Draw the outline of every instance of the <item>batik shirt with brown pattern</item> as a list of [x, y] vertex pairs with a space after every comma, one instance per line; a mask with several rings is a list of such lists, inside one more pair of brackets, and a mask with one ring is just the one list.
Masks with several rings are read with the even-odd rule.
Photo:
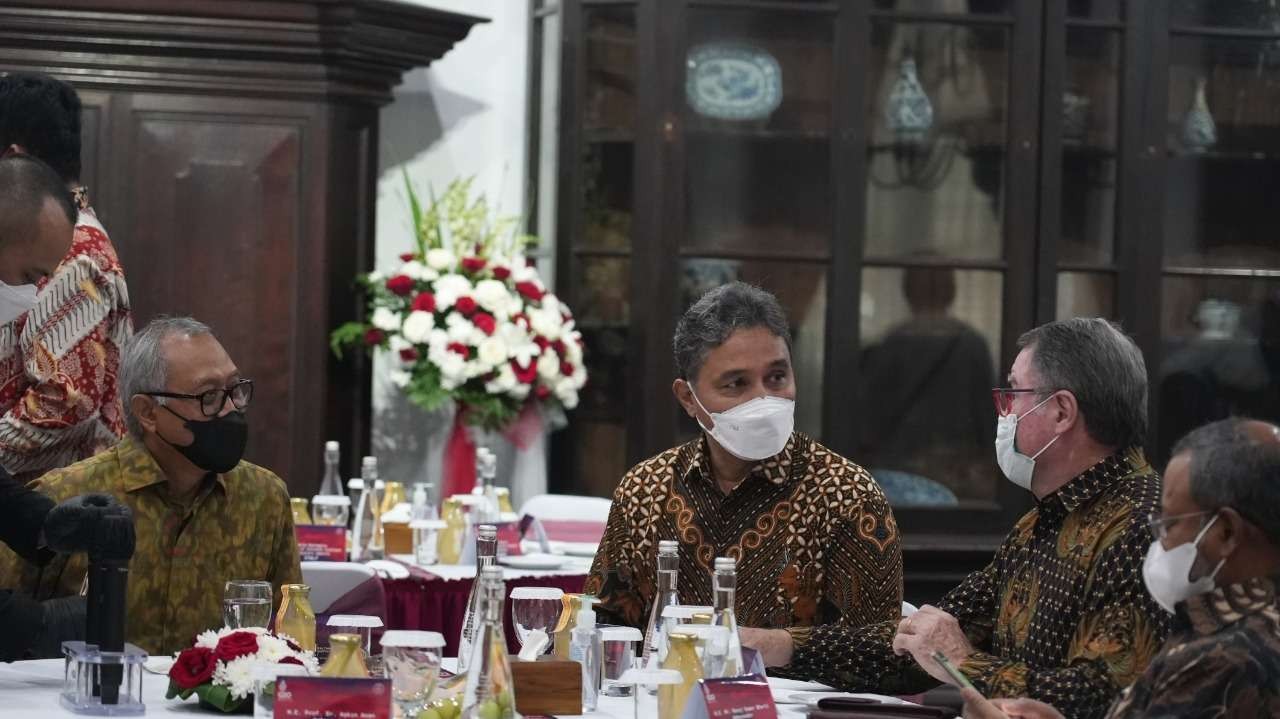
[[645, 627], [656, 587], [656, 556], [659, 540], [677, 540], [680, 557], [678, 588], [681, 604], [712, 605], [711, 573], [715, 557], [728, 556], [737, 560], [736, 618], [741, 626], [784, 627], [839, 623], [853, 627], [899, 615], [902, 592], [902, 570], [899, 534], [890, 508], [878, 485], [865, 470], [802, 434], [794, 432], [781, 454], [757, 464], [747, 478], [726, 496], [712, 478], [706, 441], [702, 438], [667, 451], [640, 464], [627, 473], [616, 490], [605, 535], [583, 591], [599, 596], [601, 621]]
[[1277, 577], [1260, 577], [1192, 597], [1177, 606], [1171, 636], [1140, 679], [1126, 691], [1108, 716], [1112, 719], [1137, 719], [1141, 717], [1199, 717], [1244, 718], [1280, 716], [1280, 609], [1277, 604]]
[[[939, 602], [938, 607], [954, 616], [977, 651], [958, 668], [988, 697], [1029, 697], [1047, 702], [1074, 719], [1103, 716], [1119, 692], [1142, 673], [1166, 636], [1168, 615], [1153, 602], [1145, 588], [1141, 570], [1151, 539], [1146, 520], [1160, 507], [1161, 481], [1137, 448], [1108, 457], [1042, 500], [1018, 522], [986, 568], [974, 573]], [[797, 644], [788, 672], [848, 690], [898, 694], [919, 692], [937, 684], [909, 656], [896, 656], [891, 646], [898, 622], [888, 621], [857, 629], [838, 627], [792, 632]]]
[[[131, 437], [87, 460], [47, 474], [30, 485], [57, 501], [91, 492], [108, 492], [133, 510], [137, 549], [130, 563], [126, 624], [126, 639], [152, 654], [168, 654], [188, 647], [197, 633], [222, 626], [222, 598], [225, 582], [234, 579], [270, 580], [275, 592], [272, 606], [279, 606], [280, 584], [302, 582], [288, 493], [280, 477], [245, 461], [223, 475], [208, 475], [188, 508], [175, 504], [168, 496], [165, 476], [145, 447]], [[45, 598], [77, 594], [86, 575], [87, 561], [84, 553], [58, 558], [40, 570], [5, 550], [0, 562], [1, 580]]]

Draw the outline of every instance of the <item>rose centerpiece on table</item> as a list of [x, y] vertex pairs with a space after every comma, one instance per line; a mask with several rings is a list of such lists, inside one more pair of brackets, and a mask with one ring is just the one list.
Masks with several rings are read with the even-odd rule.
[[[494, 431], [508, 430], [520, 418], [531, 416], [539, 406], [573, 410], [588, 376], [583, 361], [583, 340], [569, 308], [547, 289], [524, 251], [537, 239], [517, 232], [518, 218], [493, 217], [484, 198], [471, 196], [472, 179], [454, 181], [424, 208], [406, 175], [405, 183], [415, 234], [415, 250], [401, 255], [399, 267], [389, 274], [378, 272], [358, 275], [355, 282], [365, 301], [366, 319], [341, 326], [331, 334], [331, 347], [339, 356], [348, 348], [390, 351], [394, 364], [389, 379], [422, 409], [433, 412], [452, 402], [457, 407], [454, 437], [464, 433], [464, 423]], [[452, 491], [470, 491], [470, 486], [450, 487], [448, 477], [442, 498]], [[460, 462], [459, 470], [470, 473], [472, 462]]]
[[169, 674], [170, 683], [165, 697], [187, 699], [194, 694], [205, 704], [225, 713], [236, 712], [250, 702], [254, 687], [254, 670], [258, 664], [292, 664], [304, 666], [312, 675], [320, 670], [313, 652], [304, 651], [289, 636], [274, 634], [263, 628], [224, 629], [216, 631], [210, 630], [199, 635], [192, 647], [178, 653]]

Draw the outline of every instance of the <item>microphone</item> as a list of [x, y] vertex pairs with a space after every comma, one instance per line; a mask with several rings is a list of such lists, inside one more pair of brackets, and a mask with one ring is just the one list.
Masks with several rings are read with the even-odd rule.
[[[128, 507], [106, 494], [90, 494], [71, 498], [56, 506], [45, 519], [44, 529], [46, 545], [59, 552], [87, 552], [89, 561], [85, 641], [103, 652], [122, 652], [124, 648], [128, 571], [128, 566], [135, 549], [135, 537], [132, 514]], [[94, 684], [94, 694], [99, 695], [104, 705], [117, 705], [124, 667], [120, 664], [103, 664]]]

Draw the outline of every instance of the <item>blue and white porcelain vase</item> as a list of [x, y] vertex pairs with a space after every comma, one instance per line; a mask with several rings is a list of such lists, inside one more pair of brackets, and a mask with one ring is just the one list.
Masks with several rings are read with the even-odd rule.
[[1205, 93], [1206, 81], [1203, 77], [1198, 80], [1194, 101], [1183, 120], [1182, 127], [1182, 143], [1187, 151], [1193, 153], [1201, 153], [1214, 146], [1217, 142], [1216, 125], [1208, 107]]
[[916, 143], [922, 142], [933, 124], [933, 109], [930, 101], [919, 81], [914, 58], [908, 56], [901, 61], [899, 68], [899, 75], [890, 92], [886, 109], [887, 126], [899, 142]]

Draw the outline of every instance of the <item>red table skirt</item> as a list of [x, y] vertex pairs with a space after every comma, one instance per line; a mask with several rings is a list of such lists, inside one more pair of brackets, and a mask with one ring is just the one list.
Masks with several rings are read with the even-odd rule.
[[[415, 575], [405, 579], [383, 579], [387, 606], [387, 627], [391, 629], [426, 630], [440, 632], [446, 640], [446, 656], [456, 656], [459, 636], [472, 583], [471, 579], [449, 580]], [[506, 581], [506, 593], [517, 587], [531, 586], [559, 588], [566, 593], [581, 593], [586, 579], [586, 575], [560, 575], [543, 577], [528, 577]], [[504, 605], [503, 616], [509, 650], [514, 653], [520, 648], [511, 620], [509, 600]]]

